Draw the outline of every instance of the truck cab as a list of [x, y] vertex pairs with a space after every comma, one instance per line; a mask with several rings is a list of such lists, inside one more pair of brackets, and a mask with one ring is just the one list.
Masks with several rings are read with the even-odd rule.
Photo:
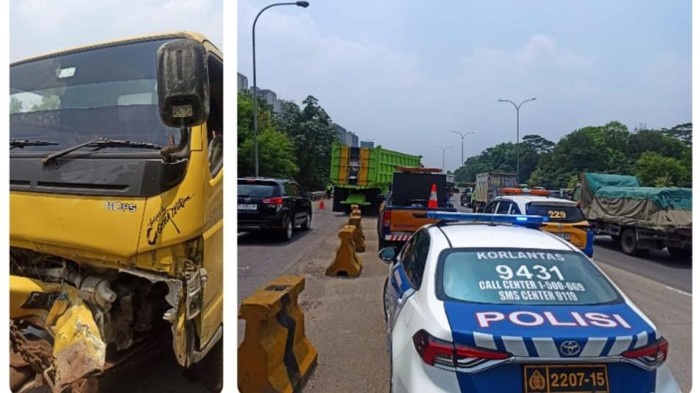
[[[13, 63], [10, 68], [10, 319], [12, 358], [26, 360], [11, 363], [12, 391], [48, 384], [54, 392], [69, 391], [86, 379], [91, 379], [164, 338], [181, 366], [193, 371], [207, 361], [212, 390], [222, 383], [223, 292], [223, 55], [208, 39], [195, 33], [180, 32], [109, 42], [53, 53]], [[45, 341], [49, 352], [38, 354], [42, 364], [28, 362], [27, 340]]]
[[425, 213], [430, 210], [449, 211], [456, 211], [449, 199], [449, 193], [445, 174], [438, 173], [442, 170], [435, 168], [409, 167], [397, 167], [389, 192], [380, 206], [377, 229], [379, 241], [379, 249], [392, 246], [400, 248], [417, 229], [427, 224], [437, 222], [437, 220], [426, 218]]

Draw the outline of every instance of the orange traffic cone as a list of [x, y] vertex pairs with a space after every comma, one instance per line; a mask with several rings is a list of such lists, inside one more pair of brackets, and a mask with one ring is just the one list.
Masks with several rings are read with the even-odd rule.
[[430, 197], [428, 203], [428, 208], [438, 208], [436, 184], [434, 183], [433, 182], [431, 189]]
[[318, 207], [320, 209], [325, 209], [324, 199], [321, 199]]

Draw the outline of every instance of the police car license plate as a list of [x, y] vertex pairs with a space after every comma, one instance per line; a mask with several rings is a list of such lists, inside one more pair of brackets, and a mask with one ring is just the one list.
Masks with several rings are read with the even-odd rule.
[[238, 210], [246, 210], [250, 211], [251, 210], [257, 210], [257, 204], [238, 204]]
[[524, 365], [524, 393], [609, 393], [609, 388], [607, 370], [606, 365]]
[[571, 237], [570, 233], [556, 233], [556, 235], [568, 241], [570, 241]]

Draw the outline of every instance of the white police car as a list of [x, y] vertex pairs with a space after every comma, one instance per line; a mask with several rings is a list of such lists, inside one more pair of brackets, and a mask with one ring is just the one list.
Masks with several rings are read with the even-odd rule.
[[384, 291], [385, 312], [388, 326], [392, 392], [464, 392], [511, 393], [608, 392], [673, 393], [681, 391], [665, 362], [668, 352], [668, 343], [644, 314], [630, 302], [596, 265], [573, 245], [554, 235], [536, 229], [546, 217], [429, 212], [428, 217], [446, 220], [461, 220], [424, 226], [413, 235], [397, 256], [394, 248], [385, 248], [379, 252], [380, 258], [392, 262]]

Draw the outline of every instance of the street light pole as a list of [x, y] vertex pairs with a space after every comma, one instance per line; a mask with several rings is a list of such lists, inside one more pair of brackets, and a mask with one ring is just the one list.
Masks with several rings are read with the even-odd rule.
[[442, 160], [442, 172], [445, 173], [445, 151], [448, 149], [452, 147], [452, 146], [445, 147], [441, 146], [436, 146], [437, 148], [442, 149], [443, 153]]
[[256, 68], [256, 56], [255, 33], [255, 29], [258, 19], [263, 12], [271, 7], [287, 5], [294, 5], [305, 8], [310, 5], [307, 1], [299, 1], [293, 2], [277, 3], [266, 6], [256, 15], [252, 28], [252, 40], [253, 62], [253, 122], [255, 165], [255, 177], [259, 177], [258, 139], [257, 141], [258, 127], [257, 104], [257, 91]]
[[516, 105], [513, 101], [509, 100], [499, 99], [498, 102], [509, 102], [515, 107], [516, 111], [516, 142], [515, 148], [516, 154], [516, 179], [518, 183], [520, 182], [519, 175], [519, 153], [518, 149], [519, 141], [519, 110], [521, 106], [526, 102], [532, 101], [536, 100], [536, 97], [532, 97], [534, 98], [527, 99]]
[[461, 136], [461, 159], [460, 168], [463, 164], [464, 166], [464, 155], [463, 144], [464, 138], [468, 135], [473, 135], [474, 133], [475, 132], [471, 132], [463, 133], [452, 130], [451, 132]]

